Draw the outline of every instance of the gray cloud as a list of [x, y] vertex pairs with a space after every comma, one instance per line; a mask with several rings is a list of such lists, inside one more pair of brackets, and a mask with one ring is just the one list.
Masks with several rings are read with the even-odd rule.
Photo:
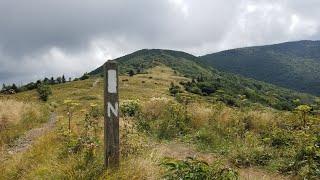
[[68, 0], [1, 0], [0, 8], [0, 82], [25, 82], [48, 76], [54, 76], [64, 74], [71, 76], [77, 76], [100, 65], [107, 59], [111, 59], [142, 48], [161, 48], [183, 50], [198, 55], [236, 47], [274, 43], [285, 41], [305, 39], [319, 39], [320, 13], [317, 8], [320, 4], [318, 0], [301, 1], [297, 0], [232, 0], [228, 1], [222, 0], [163, 0], [159, 1], [141, 0], [130, 1], [118, 0], [92, 0], [88, 1]]

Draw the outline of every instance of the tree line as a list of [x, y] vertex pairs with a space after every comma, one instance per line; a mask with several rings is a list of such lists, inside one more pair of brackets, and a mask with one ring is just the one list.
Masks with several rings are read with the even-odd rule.
[[[42, 80], [38, 80], [35, 82], [31, 82], [25, 85], [19, 86], [21, 87], [17, 86], [14, 82], [12, 85], [3, 84], [0, 93], [5, 94], [13, 94], [25, 91], [36, 89], [41, 85], [51, 85], [60, 84], [73, 81], [72, 79], [70, 76], [67, 81], [65, 75], [63, 75], [56, 78], [53, 77], [49, 78], [46, 77]], [[89, 77], [88, 73], [84, 73], [80, 78], [74, 78], [73, 80], [74, 81], [83, 80], [88, 79]]]

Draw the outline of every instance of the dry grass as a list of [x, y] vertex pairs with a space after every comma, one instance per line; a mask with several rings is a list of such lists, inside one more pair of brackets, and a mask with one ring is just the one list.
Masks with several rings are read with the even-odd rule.
[[18, 123], [21, 119], [24, 113], [25, 113], [32, 107], [30, 104], [26, 104], [26, 103], [13, 100], [0, 100], [0, 123], [3, 122], [14, 123], [14, 124]]
[[170, 101], [170, 99], [166, 98], [158, 98], [154, 97], [142, 104], [142, 110], [141, 108], [142, 113], [148, 116], [147, 119], [153, 119], [159, 117], [163, 112], [166, 107]]
[[202, 127], [208, 124], [208, 123], [212, 117], [213, 116], [212, 109], [203, 104], [199, 103], [193, 103], [188, 105], [188, 111], [191, 118], [191, 126], [197, 129], [198, 128]]

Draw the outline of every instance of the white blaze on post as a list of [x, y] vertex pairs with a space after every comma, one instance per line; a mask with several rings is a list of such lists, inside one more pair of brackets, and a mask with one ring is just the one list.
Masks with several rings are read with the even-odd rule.
[[108, 117], [111, 117], [111, 111], [116, 118], [118, 115], [118, 102], [116, 102], [114, 106], [109, 102], [107, 104], [107, 109]]
[[111, 93], [117, 93], [117, 75], [116, 70], [108, 70], [108, 92]]

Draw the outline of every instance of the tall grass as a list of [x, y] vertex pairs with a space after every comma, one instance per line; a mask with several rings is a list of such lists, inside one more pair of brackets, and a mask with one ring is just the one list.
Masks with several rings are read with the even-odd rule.
[[0, 146], [11, 143], [20, 136], [30, 129], [35, 127], [42, 123], [47, 121], [49, 116], [49, 112], [48, 112], [47, 108], [41, 106], [34, 103], [28, 103], [12, 100], [1, 100], [0, 103], [0, 141]]

